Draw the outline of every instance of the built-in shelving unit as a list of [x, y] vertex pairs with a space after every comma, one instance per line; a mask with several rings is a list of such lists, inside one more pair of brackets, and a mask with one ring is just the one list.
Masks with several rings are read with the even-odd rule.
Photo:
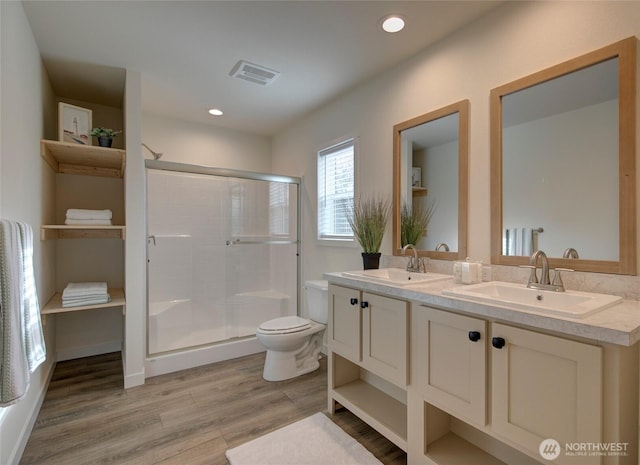
[[103, 239], [113, 238], [125, 240], [125, 226], [96, 226], [74, 225], [41, 225], [41, 240], [58, 239], [80, 239], [84, 238]]
[[124, 174], [126, 154], [125, 150], [46, 140], [41, 140], [41, 156], [51, 167], [57, 173], [62, 173], [95, 176], [122, 178]]
[[103, 308], [123, 306], [125, 305], [125, 297], [123, 289], [109, 289], [108, 292], [112, 299], [107, 303], [101, 304], [70, 307], [62, 307], [62, 294], [57, 292], [41, 310], [41, 314], [52, 314], [85, 310], [98, 309]]
[[412, 187], [412, 195], [415, 196], [427, 196], [428, 194], [428, 188], [422, 187]]
[[[126, 154], [124, 150], [47, 140], [41, 140], [41, 156], [56, 173], [60, 173], [115, 178], [123, 178]], [[80, 239], [84, 238], [101, 239], [115, 238], [125, 240], [125, 225], [119, 225], [90, 226], [84, 225], [41, 225], [40, 240], [61, 239]]]
[[407, 406], [394, 398], [361, 379], [358, 379], [333, 389], [333, 398], [341, 404], [366, 422], [405, 451], [407, 450]]
[[479, 465], [507, 465], [503, 462], [453, 433], [449, 432], [428, 446], [427, 456], [434, 464], [459, 465], [466, 465], [470, 464]]
[[[55, 173], [123, 179], [126, 156], [125, 150], [93, 146], [48, 140], [41, 140], [41, 156]], [[40, 234], [41, 240], [62, 239], [118, 239], [125, 240], [125, 225], [81, 225], [47, 224], [41, 225]], [[109, 302], [104, 304], [69, 307], [62, 307], [62, 294], [58, 291], [41, 310], [43, 315], [113, 307], [123, 307], [123, 313], [126, 304], [124, 289], [114, 288], [108, 291], [111, 298]]]

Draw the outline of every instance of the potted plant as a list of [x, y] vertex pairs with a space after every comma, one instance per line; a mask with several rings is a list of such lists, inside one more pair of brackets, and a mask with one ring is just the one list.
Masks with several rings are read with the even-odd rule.
[[401, 211], [401, 247], [410, 244], [417, 245], [421, 238], [426, 233], [428, 224], [435, 211], [435, 205], [432, 203], [426, 207], [420, 202], [414, 202], [413, 205], [403, 204]]
[[113, 139], [114, 138], [123, 131], [115, 131], [111, 129], [107, 128], [100, 127], [96, 127], [91, 130], [90, 135], [97, 137], [99, 146], [104, 147], [111, 147]]
[[379, 266], [379, 260], [382, 253], [379, 252], [386, 227], [389, 214], [390, 206], [388, 201], [378, 198], [373, 198], [369, 199], [359, 199], [355, 200], [353, 205], [347, 208], [346, 213], [346, 218], [363, 250], [362, 254], [364, 269], [377, 269]]

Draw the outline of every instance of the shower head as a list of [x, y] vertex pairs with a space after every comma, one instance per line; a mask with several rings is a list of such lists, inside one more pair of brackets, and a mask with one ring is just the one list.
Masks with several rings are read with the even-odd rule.
[[163, 153], [154, 151], [148, 146], [144, 143], [141, 143], [152, 155], [155, 161], [161, 158], [163, 154]]

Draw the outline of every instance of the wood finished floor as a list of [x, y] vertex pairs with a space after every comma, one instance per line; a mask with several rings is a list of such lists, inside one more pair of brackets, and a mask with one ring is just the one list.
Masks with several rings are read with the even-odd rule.
[[[64, 362], [57, 364], [47, 394], [24, 452], [20, 464], [57, 465], [107, 464], [130, 465], [228, 465], [224, 452], [249, 440], [326, 409], [327, 401], [326, 357], [321, 362], [321, 368], [313, 373], [284, 382], [265, 382], [261, 376], [265, 354], [259, 354], [151, 378], [142, 386], [124, 390], [120, 352]], [[331, 418], [367, 448], [385, 465], [406, 465], [406, 454], [348, 411], [343, 408]]]

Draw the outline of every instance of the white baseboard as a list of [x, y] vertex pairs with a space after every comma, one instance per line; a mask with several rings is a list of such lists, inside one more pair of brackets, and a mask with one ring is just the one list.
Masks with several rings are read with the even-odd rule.
[[245, 339], [222, 343], [211, 346], [198, 348], [172, 353], [149, 357], [145, 362], [145, 377], [147, 378], [186, 369], [235, 358], [266, 351], [265, 348], [259, 343], [255, 337]]
[[[11, 465], [18, 465], [20, 461], [43, 402], [56, 364], [55, 360], [51, 361], [47, 360], [44, 366], [35, 372], [31, 377], [40, 376], [44, 381], [36, 391], [33, 380], [26, 394], [18, 403], [0, 410], [0, 463]], [[3, 447], [13, 447], [6, 454], [7, 450]], [[9, 442], [5, 439], [7, 435], [11, 435]], [[19, 431], [17, 437], [13, 434], [16, 430]], [[47, 370], [42, 374], [40, 370]]]
[[140, 372], [124, 376], [124, 388], [126, 389], [142, 385], [144, 385], [145, 381], [145, 371]]
[[57, 360], [60, 361], [70, 360], [80, 358], [109, 353], [114, 352], [120, 352], [122, 349], [122, 340], [116, 340], [94, 345], [60, 349], [56, 351]]

